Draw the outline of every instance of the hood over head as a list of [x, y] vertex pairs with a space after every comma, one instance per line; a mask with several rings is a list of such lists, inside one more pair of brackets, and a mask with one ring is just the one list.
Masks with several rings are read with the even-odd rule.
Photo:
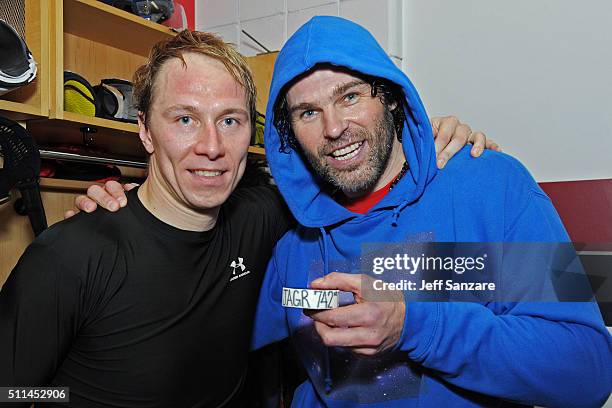
[[284, 98], [288, 86], [293, 80], [322, 63], [345, 68], [365, 75], [384, 78], [402, 87], [406, 99], [405, 110], [406, 117], [402, 137], [403, 150], [410, 167], [409, 172], [399, 183], [403, 188], [395, 188], [370, 211], [385, 207], [397, 207], [414, 201], [420, 197], [426, 185], [436, 175], [435, 150], [431, 126], [423, 105], [413, 85], [404, 73], [395, 65], [369, 32], [357, 24], [339, 17], [319, 16], [312, 18], [293, 34], [281, 50], [275, 64], [266, 114], [265, 145], [267, 158], [273, 176], [290, 209], [300, 224], [309, 227], [320, 227], [332, 225], [357, 216], [336, 202], [320, 185], [301, 155], [290, 147], [287, 151], [281, 151], [281, 140], [274, 123], [274, 106], [279, 97]]

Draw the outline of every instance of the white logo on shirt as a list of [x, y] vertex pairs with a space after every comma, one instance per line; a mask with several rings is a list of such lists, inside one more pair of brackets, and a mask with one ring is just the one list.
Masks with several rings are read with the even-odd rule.
[[230, 278], [230, 282], [242, 277], [245, 276], [251, 272], [248, 270], [246, 270], [246, 266], [244, 264], [244, 258], [240, 257], [237, 258], [238, 261], [234, 260], [230, 263], [230, 267], [232, 268], [232, 277]]
[[244, 271], [246, 268], [243, 262], [245, 260], [241, 257], [238, 257], [238, 263], [235, 262], [237, 261], [232, 261], [230, 265], [233, 269], [232, 275], [235, 275], [236, 273], [236, 269], [239, 268], [242, 270], [240, 271]]

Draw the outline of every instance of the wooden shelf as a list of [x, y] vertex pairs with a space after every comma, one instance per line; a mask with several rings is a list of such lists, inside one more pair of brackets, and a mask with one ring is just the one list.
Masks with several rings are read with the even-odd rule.
[[63, 120], [71, 122], [75, 122], [80, 124], [87, 125], [128, 132], [138, 133], [138, 127], [136, 124], [128, 123], [107, 119], [96, 117], [92, 117], [79, 114], [71, 112], [63, 112]]
[[98, 131], [92, 134], [93, 138], [93, 143], [92, 147], [113, 155], [128, 156], [136, 158], [146, 158], [146, 152], [138, 136], [136, 125], [123, 123], [110, 120], [85, 116], [71, 113], [64, 119], [57, 118], [33, 120], [28, 122], [27, 127], [29, 132], [41, 146], [52, 146], [56, 144], [84, 145], [83, 136], [81, 129], [84, 125], [95, 127]]
[[40, 109], [34, 106], [27, 104], [23, 103], [4, 100], [0, 100], [0, 111], [5, 111], [9, 114], [5, 115], [15, 120], [23, 120], [30, 119], [42, 116], [45, 116], [47, 113], [46, 111], [44, 115], [42, 115]]
[[148, 56], [152, 44], [177, 34], [168, 27], [152, 22], [138, 16], [108, 5], [98, 0], [64, 0], [64, 32], [127, 51], [143, 56]]
[[45, 189], [64, 190], [71, 190], [86, 191], [88, 187], [94, 184], [102, 185], [102, 183], [98, 183], [91, 181], [67, 180], [68, 179], [42, 178], [40, 178], [40, 186]]
[[262, 147], [253, 146], [249, 146], [248, 151], [251, 154], [265, 157], [265, 149]]

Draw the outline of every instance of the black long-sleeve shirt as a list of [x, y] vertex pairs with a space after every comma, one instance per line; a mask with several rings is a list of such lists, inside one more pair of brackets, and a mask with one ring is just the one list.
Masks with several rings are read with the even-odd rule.
[[274, 244], [290, 226], [290, 216], [277, 191], [268, 187], [239, 188], [222, 207], [215, 228], [205, 232], [183, 231], [163, 223], [146, 210], [133, 190], [129, 193], [128, 206], [115, 214], [102, 210], [89, 214], [81, 214], [55, 225], [38, 237], [27, 249], [0, 292], [0, 386], [70, 386], [70, 407], [201, 407], [232, 406], [240, 393], [244, 379], [254, 311], [262, 278]]

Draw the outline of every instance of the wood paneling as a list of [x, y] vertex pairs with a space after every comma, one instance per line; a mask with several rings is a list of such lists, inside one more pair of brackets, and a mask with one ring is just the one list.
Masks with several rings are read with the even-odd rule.
[[262, 54], [252, 57], [247, 57], [246, 59], [253, 73], [258, 94], [257, 107], [257, 111], [265, 115], [266, 111], [266, 107], [268, 100], [270, 86], [274, 65], [278, 52], [274, 52], [272, 53]]
[[0, 103], [0, 110], [3, 115], [16, 119], [24, 119], [32, 117], [48, 115], [49, 71], [49, 52], [48, 48], [49, 38], [49, 29], [47, 16], [48, 10], [48, 4], [46, 0], [25, 0], [25, 25], [26, 43], [37, 64], [37, 75], [33, 82], [25, 86], [1, 96]]
[[131, 80], [134, 72], [140, 66], [146, 61], [146, 57], [141, 55], [131, 53], [124, 49], [107, 45], [103, 43], [69, 33], [64, 33], [64, 50], [63, 55], [64, 65], [64, 69], [72, 71], [84, 77], [93, 85], [97, 85], [101, 79], [108, 78], [115, 78]]
[[144, 58], [148, 55], [152, 44], [175, 35], [170, 28], [152, 22], [117, 8], [108, 5], [98, 0], [64, 0], [64, 32], [70, 33], [81, 38], [87, 38], [95, 42], [106, 44], [110, 46], [120, 48], [130, 53], [137, 54]]
[[[20, 192], [13, 190], [11, 201], [0, 206], [0, 286], [3, 284], [25, 249], [35, 237], [32, 230], [27, 216], [19, 216], [15, 211], [13, 206], [16, 199], [20, 198]], [[48, 224], [51, 225], [63, 219], [65, 210], [73, 208], [74, 198], [79, 194], [84, 194], [86, 187], [93, 183], [73, 182], [63, 182], [55, 180], [47, 183], [44, 180], [41, 193]]]

